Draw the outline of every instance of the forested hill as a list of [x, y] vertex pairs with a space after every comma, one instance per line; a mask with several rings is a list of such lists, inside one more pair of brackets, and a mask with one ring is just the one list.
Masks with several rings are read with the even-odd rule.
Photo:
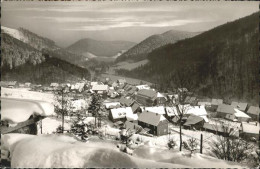
[[48, 84], [52, 82], [64, 82], [68, 80], [73, 80], [80, 79], [84, 77], [86, 79], [90, 77], [88, 70], [82, 68], [60, 59], [61, 56], [57, 56], [58, 54], [49, 50], [42, 49], [41, 51], [13, 37], [6, 33], [2, 33], [1, 36], [1, 80], [14, 80], [22, 82], [28, 82], [44, 84]]
[[77, 54], [87, 55], [87, 53], [90, 53], [96, 56], [102, 56], [111, 57], [115, 56], [123, 51], [127, 50], [136, 44], [134, 42], [122, 41], [104, 41], [96, 40], [88, 38], [86, 38], [78, 41], [67, 47], [67, 50]]
[[146, 65], [129, 72], [126, 71], [122, 72], [133, 77], [143, 78], [145, 80], [149, 80], [158, 83], [164, 89], [170, 88], [175, 85], [176, 72], [180, 72], [185, 75], [186, 78], [195, 85], [195, 91], [200, 94], [206, 96], [223, 98], [226, 100], [232, 99], [250, 101], [258, 103], [259, 97], [258, 79], [259, 65], [258, 59], [259, 53], [258, 45], [259, 35], [259, 13], [254, 13], [254, 14], [220, 26], [189, 39], [180, 41], [174, 44], [164, 46], [150, 53], [148, 57], [150, 63]]
[[138, 61], [145, 59], [150, 52], [155, 49], [165, 45], [168, 44], [172, 44], [177, 42], [178, 41], [183, 39], [192, 37], [200, 33], [196, 32], [191, 32], [181, 31], [171, 30], [160, 34], [152, 35], [141, 42], [134, 46], [126, 52], [124, 53], [116, 59], [116, 62], [125, 61], [131, 60]]

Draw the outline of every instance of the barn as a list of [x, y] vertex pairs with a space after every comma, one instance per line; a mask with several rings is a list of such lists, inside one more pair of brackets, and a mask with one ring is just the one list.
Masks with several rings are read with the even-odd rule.
[[138, 121], [138, 125], [139, 125], [145, 129], [147, 131], [152, 134], [156, 136], [159, 136], [168, 134], [168, 122], [166, 118], [161, 114], [151, 112], [147, 111], [143, 111], [139, 116]]

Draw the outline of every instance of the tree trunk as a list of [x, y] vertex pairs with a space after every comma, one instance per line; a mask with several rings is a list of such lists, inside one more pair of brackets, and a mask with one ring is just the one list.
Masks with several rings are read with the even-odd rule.
[[182, 118], [180, 118], [180, 125], [179, 123], [180, 131], [179, 135], [180, 133], [180, 146], [179, 150], [182, 151], [182, 128], [181, 124]]

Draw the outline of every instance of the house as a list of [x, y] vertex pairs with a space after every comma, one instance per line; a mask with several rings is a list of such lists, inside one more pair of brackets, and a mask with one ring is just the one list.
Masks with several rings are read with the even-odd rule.
[[128, 130], [134, 131], [134, 133], [138, 133], [142, 131], [143, 129], [140, 125], [139, 126], [137, 122], [126, 121], [124, 125], [125, 129]]
[[124, 79], [118, 79], [117, 81], [119, 85], [125, 84], [126, 82], [126, 80]]
[[195, 129], [199, 130], [199, 129], [203, 128], [203, 126], [205, 122], [205, 121], [202, 117], [194, 115], [190, 115], [187, 119], [185, 123], [183, 124], [184, 128]]
[[126, 109], [124, 108], [114, 108], [116, 109], [111, 109], [109, 112], [109, 116], [108, 116], [110, 120], [111, 121], [115, 123], [116, 122], [121, 121], [125, 121], [126, 117]]
[[219, 105], [223, 104], [223, 100], [221, 99], [212, 99], [211, 104], [211, 109], [212, 111], [216, 111]]
[[20, 85], [16, 82], [18, 81], [1, 81], [0, 84], [1, 87], [5, 87], [12, 88], [17, 87]]
[[232, 102], [231, 105], [235, 108], [236, 108], [241, 111], [246, 112], [248, 104], [246, 103], [236, 102]]
[[93, 85], [91, 90], [100, 94], [104, 94], [107, 93], [109, 88], [108, 85], [100, 85], [96, 84], [98, 85]]
[[111, 102], [107, 103], [103, 103], [106, 109], [120, 108], [118, 107], [120, 107], [120, 103], [118, 102]]
[[197, 98], [195, 97], [187, 96], [185, 99], [184, 104], [189, 104], [194, 106], [198, 104]]
[[124, 87], [124, 91], [125, 95], [131, 96], [132, 95], [137, 91], [137, 88], [135, 86], [128, 84], [127, 83]]
[[166, 96], [165, 96], [162, 94], [158, 92], [157, 93], [155, 101], [155, 104], [158, 105], [165, 105], [165, 104], [167, 100]]
[[50, 87], [56, 88], [59, 87], [59, 84], [57, 83], [52, 83], [51, 82]]
[[[37, 127], [37, 122], [48, 116], [51, 116], [55, 114], [54, 111], [54, 105], [50, 103], [44, 101], [34, 100], [3, 98], [1, 98], [1, 134], [14, 133], [18, 133], [31, 134], [36, 135], [39, 131]], [[46, 126], [42, 126], [43, 128]]]
[[258, 121], [259, 121], [259, 115], [260, 111], [259, 107], [254, 106], [250, 106], [247, 112], [247, 113], [251, 118], [251, 120]]
[[135, 102], [134, 103], [131, 107], [133, 112], [134, 113], [141, 112], [141, 109], [139, 104]]
[[157, 106], [153, 107], [145, 107], [144, 110], [147, 111], [154, 113], [160, 114], [161, 115], [165, 115], [165, 108], [162, 106]]
[[139, 85], [135, 86], [138, 90], [145, 89], [150, 89], [150, 86], [146, 84], [144, 85]]
[[133, 114], [131, 107], [127, 107], [123, 108], [119, 108], [111, 109], [109, 113], [109, 119], [113, 122], [121, 121], [125, 121], [126, 119], [130, 121], [136, 121], [138, 119], [138, 115], [137, 114]]
[[119, 101], [123, 107], [124, 106], [129, 107], [133, 105], [135, 101], [136, 100], [134, 100], [131, 98], [121, 97], [119, 100]]
[[186, 111], [184, 116], [189, 117], [187, 116], [193, 115], [198, 116], [204, 119], [205, 122], [209, 122], [208, 118], [207, 117], [207, 112], [204, 106], [188, 106], [188, 104], [186, 109], [185, 107], [185, 111]]
[[166, 111], [165, 117], [170, 121], [172, 121], [175, 116], [177, 116], [179, 115], [175, 113], [177, 113], [176, 107], [165, 107], [165, 113]]
[[168, 122], [166, 118], [162, 115], [160, 114], [154, 113], [147, 111], [143, 111], [139, 116], [138, 121], [138, 125], [142, 126], [145, 130], [150, 131], [148, 132], [154, 135], [159, 136], [168, 134]]
[[252, 137], [254, 137], [256, 141], [257, 140], [259, 139], [259, 123], [257, 122], [253, 123], [249, 123], [243, 122], [241, 124], [241, 128], [240, 135], [241, 137], [247, 140], [252, 140]]
[[222, 118], [226, 118], [226, 115], [230, 114], [234, 114], [235, 112], [235, 111], [233, 106], [224, 104], [220, 104], [217, 109], [217, 117]]
[[25, 83], [25, 87], [30, 87], [31, 85], [31, 83], [27, 82]]
[[235, 108], [231, 105], [222, 104], [218, 106], [217, 111], [217, 117], [222, 118], [228, 119], [234, 121], [248, 121], [250, 118], [251, 117], [241, 111]]
[[203, 130], [219, 135], [226, 136], [231, 134], [231, 135], [235, 137], [239, 137], [239, 130], [238, 130], [234, 128], [223, 125], [217, 124], [204, 123], [203, 128]]
[[143, 105], [148, 106], [153, 106], [155, 105], [155, 101], [157, 94], [158, 93], [154, 90], [148, 89], [142, 89], [138, 91], [135, 97], [137, 102]]

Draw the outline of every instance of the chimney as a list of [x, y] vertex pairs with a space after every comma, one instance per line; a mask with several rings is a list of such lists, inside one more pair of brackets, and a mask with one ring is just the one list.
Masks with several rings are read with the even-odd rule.
[[158, 116], [158, 113], [156, 113], [156, 116]]

